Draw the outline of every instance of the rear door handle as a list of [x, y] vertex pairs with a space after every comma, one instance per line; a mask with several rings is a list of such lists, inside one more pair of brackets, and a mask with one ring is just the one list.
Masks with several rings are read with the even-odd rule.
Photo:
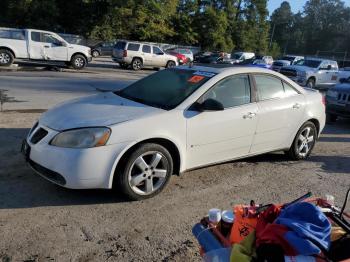
[[301, 106], [301, 104], [297, 103], [296, 102], [293, 106], [293, 109], [299, 109]]
[[251, 112], [247, 113], [249, 114], [243, 115], [243, 119], [251, 119], [257, 114], [252, 112]]

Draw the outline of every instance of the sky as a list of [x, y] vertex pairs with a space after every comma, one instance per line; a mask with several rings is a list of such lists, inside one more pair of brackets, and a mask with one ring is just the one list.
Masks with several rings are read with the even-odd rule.
[[[271, 15], [273, 11], [279, 7], [283, 1], [285, 1], [289, 2], [293, 13], [297, 13], [299, 11], [303, 11], [303, 7], [307, 1], [308, 0], [268, 0], [268, 8], [270, 15]], [[345, 2], [346, 6], [350, 6], [350, 0], [343, 0], [341, 1]]]
[[[303, 9], [303, 7], [307, 1], [308, 0], [290, 0], [286, 1], [289, 2], [291, 6], [292, 10], [293, 13], [297, 13], [298, 11], [302, 11]], [[281, 3], [286, 0], [268, 0], [268, 8], [270, 15], [271, 15], [273, 11], [279, 7], [280, 7]]]

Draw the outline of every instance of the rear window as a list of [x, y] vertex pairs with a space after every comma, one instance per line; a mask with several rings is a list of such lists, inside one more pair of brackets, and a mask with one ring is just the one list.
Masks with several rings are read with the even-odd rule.
[[129, 43], [127, 50], [134, 51], [138, 51], [140, 47], [140, 44], [137, 44]]
[[115, 48], [119, 50], [124, 50], [126, 46], [126, 42], [122, 42], [120, 41], [119, 43], [118, 41], [114, 47]]
[[40, 32], [31, 32], [31, 40], [37, 42], [41, 42], [41, 36]]
[[114, 93], [120, 96], [143, 104], [168, 110], [172, 109], [181, 103], [189, 96], [212, 77], [216, 74], [215, 73], [192, 70], [170, 69], [166, 69], [150, 75], [134, 83], [122, 90]]
[[151, 53], [151, 47], [148, 45], [143, 45], [142, 50], [142, 52], [147, 53]]
[[9, 39], [20, 40], [24, 40], [25, 38], [25, 34], [23, 30], [17, 30], [5, 29], [1, 29], [0, 32], [0, 38]]

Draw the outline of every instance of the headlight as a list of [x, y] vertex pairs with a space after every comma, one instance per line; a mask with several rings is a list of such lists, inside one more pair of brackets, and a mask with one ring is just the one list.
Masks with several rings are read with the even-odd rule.
[[102, 127], [98, 127], [94, 128], [84, 128], [64, 131], [56, 135], [53, 139], [50, 144], [55, 146], [69, 148], [89, 148], [93, 147], [104, 146], [107, 142], [110, 136], [111, 132], [110, 128]]
[[338, 93], [339, 92], [330, 90], [327, 92], [327, 96], [334, 98], [337, 98], [338, 97]]

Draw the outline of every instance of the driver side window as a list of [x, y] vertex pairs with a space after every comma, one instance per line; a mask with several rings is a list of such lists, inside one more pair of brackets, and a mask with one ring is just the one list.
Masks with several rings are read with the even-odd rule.
[[158, 47], [153, 46], [152, 49], [153, 47], [153, 54], [160, 55], [164, 54], [163, 53]]
[[243, 74], [241, 75], [237, 75], [228, 77], [222, 80], [216, 84], [202, 97], [202, 101], [209, 99], [213, 99], [221, 103], [224, 108], [229, 108], [242, 105], [247, 104], [251, 102], [251, 94], [250, 83], [248, 75]]
[[58, 39], [51, 35], [46, 33], [44, 33], [43, 36], [43, 42], [48, 43], [54, 44], [56, 45], [60, 45], [61, 41], [58, 40]]

